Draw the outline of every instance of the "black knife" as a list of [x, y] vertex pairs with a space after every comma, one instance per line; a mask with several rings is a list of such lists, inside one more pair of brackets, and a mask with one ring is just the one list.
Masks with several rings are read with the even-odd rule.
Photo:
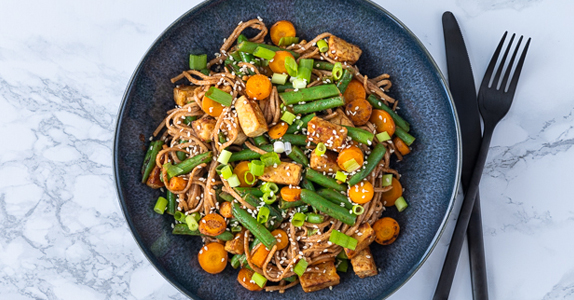
[[[471, 67], [464, 41], [459, 26], [452, 12], [445, 12], [442, 19], [444, 32], [449, 82], [449, 87], [454, 99], [460, 123], [463, 147], [462, 186], [465, 191], [470, 181], [482, 138], [479, 112], [477, 104], [477, 96]], [[488, 300], [488, 294], [481, 215], [479, 197], [477, 196], [467, 232], [473, 289], [473, 299], [478, 300]], [[434, 299], [448, 299], [458, 260], [450, 259], [447, 255], [435, 293]]]

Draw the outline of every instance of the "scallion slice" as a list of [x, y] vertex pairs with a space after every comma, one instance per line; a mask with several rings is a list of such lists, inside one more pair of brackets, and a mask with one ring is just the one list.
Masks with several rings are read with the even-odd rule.
[[246, 171], [244, 174], [244, 180], [247, 184], [252, 185], [255, 183], [256, 179], [256, 178], [252, 173], [251, 171]]
[[206, 97], [221, 104], [225, 106], [230, 107], [232, 103], [233, 97], [232, 95], [212, 86], [209, 89], [205, 94], [205, 98]]
[[192, 70], [199, 70], [206, 69], [207, 63], [207, 54], [195, 55], [190, 54], [189, 59], [189, 68]]
[[285, 142], [284, 145], [284, 152], [288, 155], [290, 154], [292, 150], [292, 146], [290, 142]]
[[401, 196], [395, 200], [395, 205], [398, 211], [401, 212], [405, 210], [408, 206], [408, 204], [404, 198], [404, 197]]
[[335, 80], [340, 80], [343, 74], [343, 70], [342, 65], [340, 62], [336, 62], [333, 67], [332, 74]]
[[299, 42], [299, 38], [297, 37], [281, 37], [279, 42], [278, 46], [287, 46], [298, 43]]
[[232, 152], [228, 151], [224, 149], [223, 149], [220, 154], [217, 160], [219, 162], [222, 164], [227, 165], [229, 161], [230, 157], [231, 159]]
[[271, 80], [272, 84], [282, 85], [286, 84], [288, 77], [288, 76], [289, 75], [285, 74], [274, 73]]
[[233, 175], [233, 171], [230, 165], [224, 165], [224, 166], [221, 170], [221, 174], [224, 179], [227, 179]]
[[335, 179], [342, 182], [346, 182], [347, 179], [347, 175], [340, 171], [337, 171], [336, 176], [335, 174]]
[[301, 78], [295, 78], [293, 81], [293, 86], [295, 89], [299, 89], [306, 88], [308, 82]]
[[274, 147], [274, 152], [277, 153], [283, 153], [284, 151], [284, 143], [281, 141], [275, 141], [273, 145]]
[[259, 208], [259, 211], [257, 215], [257, 222], [262, 223], [262, 224], [267, 222], [269, 218], [270, 211], [268, 207], [263, 206]]
[[327, 42], [321, 39], [322, 40], [317, 41], [317, 47], [318, 47], [320, 52], [322, 53], [327, 52], [329, 48]]
[[275, 55], [275, 53], [273, 50], [267, 49], [259, 46], [254, 50], [253, 55], [257, 57], [269, 60], [273, 59]]
[[260, 160], [264, 163], [266, 167], [275, 165], [275, 164], [279, 165], [281, 162], [277, 153], [273, 152], [269, 152], [265, 154], [263, 154], [260, 158]]
[[254, 272], [251, 279], [252, 280], [260, 287], [262, 288], [265, 287], [267, 280], [264, 276], [256, 272]]
[[260, 188], [261, 192], [266, 193], [271, 193], [269, 192], [277, 193], [279, 190], [278, 185], [272, 182], [267, 182], [260, 186]]
[[295, 266], [293, 270], [298, 276], [302, 276], [305, 272], [308, 266], [308, 262], [303, 258], [301, 258]]
[[226, 180], [228, 181], [228, 182], [231, 187], [236, 187], [240, 185], [241, 184], [237, 175], [235, 174], [234, 174]]
[[360, 215], [364, 213], [364, 207], [360, 205], [353, 205], [352, 210], [355, 215]]
[[222, 172], [223, 168], [224, 168], [228, 165], [222, 164], [221, 164], [217, 166], [216, 169], [215, 168], [217, 174], [221, 176], [222, 176]]
[[377, 139], [381, 142], [386, 141], [391, 139], [390, 134], [389, 136], [388, 132], [384, 131], [379, 133], [376, 136]]
[[159, 214], [163, 214], [167, 206], [168, 202], [169, 201], [165, 198], [160, 196], [157, 200], [155, 205], [154, 207], [154, 211]]
[[277, 197], [274, 192], [268, 192], [270, 193], [265, 193], [262, 197], [263, 202], [269, 205], [274, 203], [277, 199]]
[[306, 218], [306, 215], [303, 213], [298, 212], [293, 215], [291, 222], [295, 227], [299, 227], [303, 226], [304, 223]]
[[187, 215], [185, 219], [185, 223], [186, 223], [189, 229], [189, 230], [193, 231], [198, 230], [199, 225], [198, 224], [197, 220], [191, 215]]
[[285, 66], [286, 69], [290, 77], [291, 76], [293, 78], [297, 76], [298, 70], [298, 66], [294, 58], [293, 58], [289, 56], [287, 57], [286, 57], [284, 62]]
[[390, 186], [392, 183], [393, 174], [384, 174], [382, 178], [382, 185], [383, 187]]
[[264, 171], [265, 165], [262, 161], [258, 160], [254, 160], [249, 163], [249, 171], [255, 176], [259, 176], [263, 175]]
[[192, 216], [196, 219], [195, 220], [199, 222], [199, 221], [201, 218], [201, 216], [199, 212], [195, 212], [190, 215]]
[[351, 250], [355, 250], [356, 247], [358, 242], [357, 240], [337, 230], [333, 230], [330, 236], [329, 241], [333, 243], [343, 247], [343, 248], [347, 248]]
[[315, 149], [315, 151], [316, 155], [320, 156], [326, 153], [326, 147], [324, 143], [320, 142]]
[[338, 264], [336, 268], [337, 270], [338, 271], [343, 272], [347, 272], [348, 268], [348, 260], [344, 259], [338, 260]]
[[282, 116], [281, 119], [290, 125], [292, 124], [296, 117], [297, 116], [288, 111], [284, 111]]
[[174, 215], [174, 219], [180, 222], [185, 223], [185, 221], [186, 215], [180, 211], [175, 211]]
[[343, 163], [343, 165], [344, 169], [348, 172], [352, 172], [360, 168], [361, 166], [357, 163], [355, 159], [351, 159]]

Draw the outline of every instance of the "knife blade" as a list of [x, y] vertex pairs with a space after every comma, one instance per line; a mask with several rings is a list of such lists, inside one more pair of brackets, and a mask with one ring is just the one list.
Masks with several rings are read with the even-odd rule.
[[[442, 18], [445, 41], [449, 85], [456, 107], [461, 129], [463, 148], [463, 164], [461, 177], [463, 190], [467, 190], [481, 142], [481, 134], [480, 115], [477, 104], [475, 84], [467, 51], [460, 29], [454, 15], [450, 12], [445, 12]], [[478, 194], [477, 196], [467, 232], [474, 300], [487, 300], [488, 296], [481, 214]], [[435, 299], [447, 299], [452, 283], [456, 269], [457, 261], [446, 261], [435, 292]]]

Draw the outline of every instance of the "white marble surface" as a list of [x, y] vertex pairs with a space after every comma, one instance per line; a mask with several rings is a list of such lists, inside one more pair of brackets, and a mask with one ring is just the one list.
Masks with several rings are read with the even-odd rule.
[[[199, 1], [167, 1], [23, 1], [3, 0], [0, 9], [0, 136], [5, 143], [0, 152], [0, 299], [105, 299], [186, 299], [156, 272], [142, 254], [129, 232], [118, 204], [112, 173], [112, 142], [116, 113], [129, 77], [150, 44], [174, 20]], [[566, 0], [412, 0], [398, 1], [378, 0], [380, 4], [401, 19], [423, 42], [444, 72], [446, 68], [441, 20], [442, 13], [449, 9], [458, 18], [468, 47], [476, 81], [480, 81], [493, 50], [504, 30], [527, 35], [533, 39], [512, 109], [496, 130], [481, 187], [485, 238], [491, 299], [574, 299], [574, 186], [570, 180], [574, 166], [573, 131], [574, 85], [571, 81], [574, 62], [573, 17], [574, 3]], [[410, 281], [389, 299], [431, 299], [454, 224], [451, 223], [429, 259]], [[464, 249], [450, 299], [472, 299], [467, 253]]]

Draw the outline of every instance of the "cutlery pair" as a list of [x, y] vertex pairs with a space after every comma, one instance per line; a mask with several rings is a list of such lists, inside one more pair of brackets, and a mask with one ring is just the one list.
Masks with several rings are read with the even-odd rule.
[[[443, 15], [443, 21], [449, 80], [449, 86], [455, 102], [462, 132], [463, 146], [463, 156], [462, 183], [465, 194], [462, 206], [433, 299], [436, 300], [448, 298], [465, 235], [468, 232], [469, 251], [473, 289], [473, 299], [478, 300], [488, 300], [488, 293], [484, 251], [480, 205], [478, 190], [492, 135], [496, 126], [509, 110], [513, 100], [517, 84], [531, 39], [528, 39], [513, 71], [514, 63], [519, 51], [523, 36], [520, 37], [513, 51], [510, 61], [506, 64], [515, 37], [513, 33], [495, 72], [495, 69], [508, 33], [505, 32], [489, 64], [480, 87], [477, 100], [471, 67], [460, 29], [453, 14], [447, 11]], [[484, 124], [484, 131], [481, 138], [480, 116]]]

